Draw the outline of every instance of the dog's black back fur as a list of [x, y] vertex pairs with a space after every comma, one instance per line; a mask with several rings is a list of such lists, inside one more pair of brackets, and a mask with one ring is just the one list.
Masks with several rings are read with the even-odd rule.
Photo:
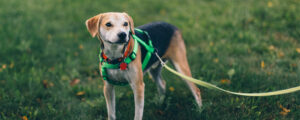
[[[159, 55], [161, 57], [163, 56], [168, 48], [173, 35], [174, 35], [175, 31], [178, 30], [176, 27], [168, 23], [164, 22], [155, 22], [147, 24], [137, 27], [138, 28], [144, 31], [147, 31], [152, 41], [154, 49], [155, 48], [156, 48]], [[148, 64], [145, 69], [146, 70], [158, 60], [154, 53], [152, 55]], [[148, 44], [148, 39], [147, 35], [135, 31], [136, 35], [144, 41], [144, 42]], [[142, 61], [143, 61], [145, 56], [147, 52], [147, 51], [142, 45], [141, 49], [142, 55]]]

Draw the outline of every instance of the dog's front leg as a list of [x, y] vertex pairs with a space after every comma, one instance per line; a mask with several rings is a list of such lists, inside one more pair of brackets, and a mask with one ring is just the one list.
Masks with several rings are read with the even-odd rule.
[[110, 84], [106, 81], [104, 81], [104, 94], [106, 101], [107, 108], [108, 114], [108, 120], [114, 120], [116, 119], [115, 110], [115, 93], [113, 85]]
[[142, 75], [138, 75], [137, 79], [136, 79], [132, 81], [131, 81], [130, 85], [132, 89], [134, 94], [135, 108], [135, 115], [134, 120], [142, 120], [144, 105], [144, 88], [145, 86], [143, 81], [143, 77]]

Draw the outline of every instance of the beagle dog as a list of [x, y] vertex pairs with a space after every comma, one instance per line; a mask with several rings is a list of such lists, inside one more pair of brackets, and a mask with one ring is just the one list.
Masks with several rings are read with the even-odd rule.
[[[147, 43], [149, 36], [152, 40], [153, 46], [156, 50], [159, 56], [165, 61], [170, 60], [177, 71], [188, 76], [192, 76], [188, 63], [186, 55], [186, 48], [180, 31], [173, 25], [163, 22], [155, 22], [136, 27], [142, 30], [148, 32], [149, 35], [145, 35], [134, 30], [134, 24], [132, 19], [127, 13], [110, 12], [99, 14], [86, 20], [86, 26], [92, 37], [97, 36], [100, 41], [101, 46], [101, 50], [106, 57], [113, 61], [116, 59], [120, 60], [124, 59], [124, 49], [128, 50], [129, 53], [133, 51], [133, 47], [134, 41], [132, 35], [133, 33]], [[128, 82], [133, 91], [135, 104], [135, 113], [134, 120], [141, 120], [143, 115], [144, 99], [144, 94], [145, 86], [143, 80], [143, 75], [148, 71], [155, 82], [161, 99], [163, 99], [166, 91], [166, 84], [161, 75], [162, 66], [156, 56], [152, 55], [145, 69], [142, 69], [142, 62], [147, 51], [143, 46], [139, 45], [136, 55], [136, 58], [132, 61], [128, 65], [126, 70], [114, 69], [107, 69], [107, 76], [111, 81], [122, 82]], [[112, 120], [116, 119], [115, 100], [114, 85], [106, 80], [103, 80], [104, 84], [103, 90], [106, 101], [108, 114], [108, 119]], [[184, 80], [191, 91], [199, 107], [202, 107], [202, 102], [199, 88], [191, 82]], [[101, 74], [101, 61], [99, 64], [100, 72]]]

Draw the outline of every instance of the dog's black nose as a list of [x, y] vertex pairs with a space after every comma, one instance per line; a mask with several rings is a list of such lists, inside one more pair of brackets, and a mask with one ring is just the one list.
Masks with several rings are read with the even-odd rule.
[[120, 40], [124, 41], [126, 37], [127, 36], [125, 32], [122, 32], [118, 33], [118, 36]]

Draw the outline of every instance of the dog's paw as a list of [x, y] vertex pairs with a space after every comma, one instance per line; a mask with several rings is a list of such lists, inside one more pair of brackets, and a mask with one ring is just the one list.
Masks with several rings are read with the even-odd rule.
[[163, 103], [165, 99], [165, 95], [159, 95], [159, 103], [162, 104]]
[[202, 107], [202, 101], [201, 97], [200, 97], [196, 99], [197, 106], [200, 108]]
[[201, 101], [196, 101], [198, 107], [201, 108], [202, 106], [202, 101], [200, 100]]
[[155, 95], [154, 100], [155, 104], [160, 105], [162, 105], [163, 104], [165, 99], [165, 95], [161, 95], [157, 94], [159, 95]]

